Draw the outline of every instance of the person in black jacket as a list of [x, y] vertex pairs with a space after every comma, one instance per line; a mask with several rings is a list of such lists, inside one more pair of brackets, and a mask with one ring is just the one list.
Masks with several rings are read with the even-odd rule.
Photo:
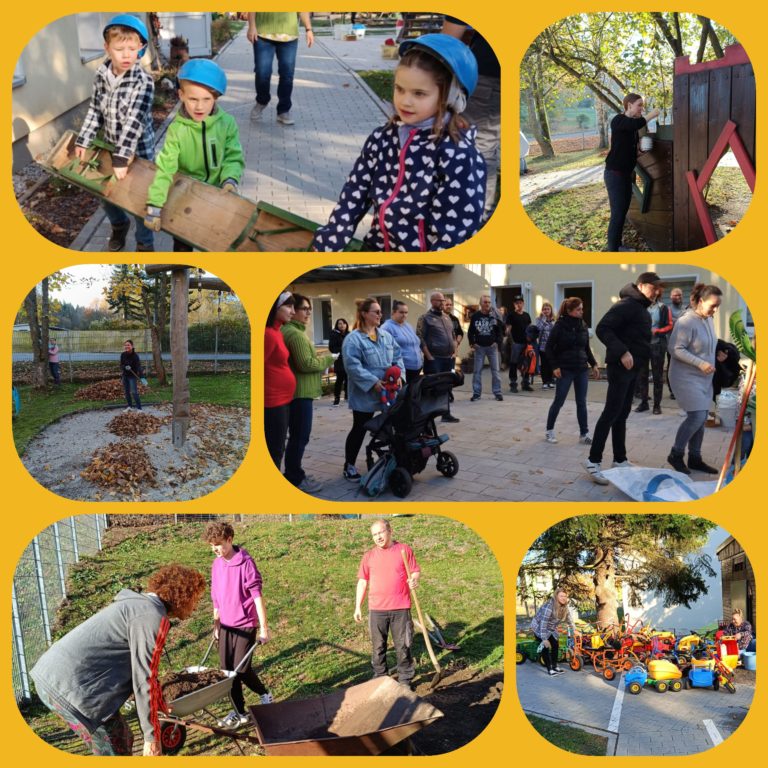
[[[530, 316], [524, 309], [524, 299], [521, 294], [513, 298], [513, 310], [508, 313], [506, 320], [510, 342], [509, 375], [510, 392], [517, 393], [518, 389], [517, 380], [518, 364], [526, 343], [526, 330], [532, 322]], [[522, 374], [522, 389], [526, 391], [533, 391], [528, 374]]]
[[591, 371], [593, 378], [599, 379], [599, 370], [589, 343], [589, 330], [583, 319], [584, 306], [582, 300], [576, 297], [565, 298], [560, 308], [558, 319], [550, 332], [544, 354], [548, 358], [556, 384], [555, 398], [548, 413], [545, 438], [548, 443], [557, 443], [554, 428], [557, 417], [573, 383], [575, 395], [578, 421], [580, 434], [579, 443], [590, 445], [592, 441], [589, 432], [586, 400], [588, 383], [588, 371]]
[[338, 318], [334, 328], [331, 332], [329, 342], [329, 353], [338, 355], [335, 360], [333, 368], [336, 375], [333, 406], [339, 407], [341, 393], [343, 388], [345, 402], [348, 398], [347, 385], [347, 376], [342, 355], [342, 346], [344, 339], [349, 331], [349, 326], [347, 321], [343, 318]]
[[606, 347], [606, 370], [608, 386], [604, 408], [595, 427], [591, 449], [585, 467], [592, 480], [600, 485], [608, 485], [608, 479], [602, 474], [601, 466], [603, 451], [610, 431], [612, 436], [614, 467], [630, 467], [626, 451], [626, 421], [631, 409], [637, 375], [650, 357], [651, 327], [651, 317], [647, 310], [657, 293], [661, 280], [656, 272], [645, 272], [638, 276], [636, 283], [627, 284], [620, 292], [620, 300], [611, 307], [597, 325], [596, 334]]
[[624, 113], [614, 116], [611, 122], [611, 147], [606, 159], [604, 179], [608, 195], [611, 213], [607, 237], [607, 251], [612, 252], [631, 250], [622, 247], [622, 234], [627, 212], [632, 198], [632, 184], [638, 151], [638, 131], [645, 127], [648, 121], [655, 119], [659, 113], [659, 109], [654, 109], [643, 118], [642, 113], [644, 104], [641, 95], [630, 93], [623, 100]]
[[124, 343], [124, 351], [121, 355], [120, 360], [121, 375], [127, 406], [126, 411], [132, 411], [134, 406], [137, 410], [141, 411], [142, 407], [139, 395], [138, 385], [140, 381], [145, 384], [143, 368], [139, 357], [135, 350], [132, 340], [126, 340]]
[[473, 394], [470, 401], [475, 402], [481, 398], [482, 388], [482, 370], [487, 356], [491, 372], [493, 393], [497, 401], [503, 401], [499, 371], [499, 351], [503, 338], [503, 326], [497, 315], [491, 311], [491, 297], [485, 294], [480, 297], [480, 309], [471, 316], [468, 331], [468, 340], [474, 353], [473, 366]]

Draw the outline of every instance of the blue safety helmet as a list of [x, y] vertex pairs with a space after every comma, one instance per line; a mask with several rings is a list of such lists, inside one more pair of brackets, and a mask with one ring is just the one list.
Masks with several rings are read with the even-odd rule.
[[149, 38], [147, 29], [144, 23], [138, 18], [130, 14], [118, 14], [111, 19], [103, 29], [103, 35], [106, 41], [106, 34], [109, 28], [116, 26], [122, 26], [134, 30], [139, 36], [144, 46], [138, 53], [138, 58], [141, 59], [144, 55]]
[[220, 95], [224, 95], [227, 87], [227, 81], [226, 74], [220, 66], [211, 60], [205, 59], [191, 59], [184, 63], [178, 72], [177, 79], [180, 81], [184, 80], [199, 84], [215, 91]]
[[400, 57], [413, 48], [421, 49], [434, 56], [444, 64], [453, 74], [469, 98], [477, 86], [478, 72], [477, 60], [467, 45], [452, 36], [441, 33], [433, 33], [400, 43], [399, 51]]

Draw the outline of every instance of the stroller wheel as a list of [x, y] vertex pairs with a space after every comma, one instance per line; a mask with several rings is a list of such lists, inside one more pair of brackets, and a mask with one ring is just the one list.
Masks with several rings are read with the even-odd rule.
[[411, 474], [405, 469], [401, 467], [397, 467], [392, 472], [389, 478], [389, 485], [394, 495], [400, 498], [405, 498], [411, 491], [413, 482]]
[[437, 469], [447, 478], [453, 477], [459, 472], [459, 463], [457, 457], [452, 453], [448, 451], [444, 451], [439, 453], [437, 457]]

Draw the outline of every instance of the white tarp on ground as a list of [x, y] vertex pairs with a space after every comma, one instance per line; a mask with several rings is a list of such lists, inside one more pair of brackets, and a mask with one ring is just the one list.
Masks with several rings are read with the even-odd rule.
[[695, 481], [685, 474], [669, 469], [637, 467], [613, 468], [604, 470], [603, 474], [609, 481], [632, 499], [638, 501], [690, 501], [708, 496], [715, 492], [717, 481]]

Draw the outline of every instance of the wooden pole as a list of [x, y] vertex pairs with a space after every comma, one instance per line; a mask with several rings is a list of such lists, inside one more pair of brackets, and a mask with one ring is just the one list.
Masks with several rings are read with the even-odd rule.
[[190, 403], [188, 374], [188, 312], [189, 268], [173, 269], [171, 276], [171, 348], [173, 383], [172, 441], [175, 449], [183, 449], [190, 422]]

